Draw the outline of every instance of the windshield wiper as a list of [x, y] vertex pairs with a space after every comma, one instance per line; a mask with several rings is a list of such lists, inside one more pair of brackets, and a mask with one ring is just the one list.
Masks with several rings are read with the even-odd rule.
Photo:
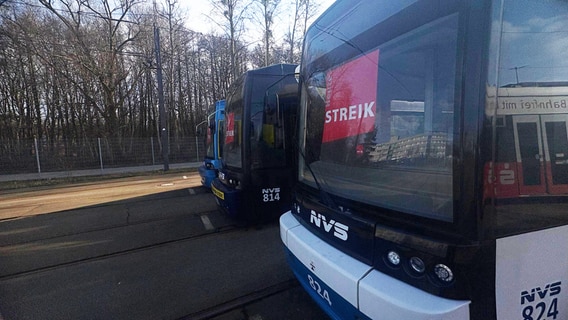
[[304, 163], [313, 178], [317, 188], [319, 190], [320, 194], [320, 200], [321, 198], [323, 204], [333, 209], [337, 209], [339, 208], [328, 192], [322, 187], [317, 178], [316, 175], [307, 160], [304, 154], [297, 143], [296, 142], [296, 147], [299, 153], [304, 161]]

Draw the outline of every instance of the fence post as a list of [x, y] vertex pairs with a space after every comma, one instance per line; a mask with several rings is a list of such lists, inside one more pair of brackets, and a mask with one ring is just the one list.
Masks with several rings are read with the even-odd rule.
[[103, 163], [102, 151], [101, 144], [101, 140], [100, 138], [96, 138], [98, 139], [99, 156], [100, 161], [100, 165], [101, 171], [104, 170]]
[[196, 146], [196, 161], [199, 161], [199, 151], [198, 138], [196, 134], [195, 138]]
[[41, 168], [39, 152], [38, 143], [37, 138], [34, 138], [34, 142], [36, 158], [37, 166], [39, 175], [40, 173], [41, 175]]
[[151, 141], [152, 157], [152, 165], [155, 165], [154, 145], [153, 137], [151, 137]]

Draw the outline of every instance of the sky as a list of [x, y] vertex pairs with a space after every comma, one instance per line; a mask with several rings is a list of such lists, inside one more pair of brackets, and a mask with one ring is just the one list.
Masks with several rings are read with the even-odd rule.
[[[214, 32], [220, 34], [222, 31], [206, 16], [211, 15], [212, 7], [210, 0], [191, 0], [183, 4], [184, 8], [187, 12], [187, 18], [186, 26], [190, 29], [199, 32], [206, 33], [210, 33]], [[330, 6], [335, 0], [316, 0], [320, 5], [320, 9], [317, 15], [318, 16]], [[290, 12], [290, 15], [293, 13], [289, 10], [285, 10], [284, 4], [291, 1], [285, 0], [281, 0], [279, 10], [284, 13], [279, 14], [282, 19], [286, 19], [290, 17], [286, 12]], [[275, 31], [275, 37], [277, 42], [280, 42], [286, 30], [281, 28]], [[257, 30], [250, 30], [247, 32], [252, 38], [257, 38], [261, 33]], [[284, 28], [285, 28], [291, 24], [287, 21], [280, 21], [276, 22]], [[251, 23], [248, 24], [250, 27]]]

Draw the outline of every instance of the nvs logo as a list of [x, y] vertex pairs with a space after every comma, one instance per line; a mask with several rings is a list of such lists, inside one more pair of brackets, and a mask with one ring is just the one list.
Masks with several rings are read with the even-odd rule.
[[536, 297], [537, 297], [541, 300], [549, 296], [551, 297], [557, 295], [561, 292], [561, 281], [548, 284], [542, 289], [539, 287], [534, 288], [529, 291], [521, 291], [521, 305], [524, 305], [526, 303], [534, 302]]
[[319, 228], [322, 228], [329, 233], [333, 226], [334, 232], [333, 230], [333, 235], [338, 238], [344, 241], [348, 240], [348, 233], [349, 227], [341, 223], [334, 221], [336, 220], [331, 220], [327, 223], [327, 219], [324, 215], [317, 213], [311, 209], [310, 222]]

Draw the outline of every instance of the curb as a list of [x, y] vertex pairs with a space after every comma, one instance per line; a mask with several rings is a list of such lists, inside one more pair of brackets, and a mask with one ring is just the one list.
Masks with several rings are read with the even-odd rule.
[[[13, 174], [0, 175], [0, 182], [36, 180], [44, 180], [60, 178], [82, 177], [87, 176], [108, 175], [122, 173], [131, 173], [163, 170], [163, 165], [152, 165], [148, 166], [126, 167], [115, 168], [97, 169], [62, 171], [55, 172], [35, 173]], [[186, 163], [170, 164], [169, 168], [172, 169], [198, 168], [203, 162], [192, 162]]]

